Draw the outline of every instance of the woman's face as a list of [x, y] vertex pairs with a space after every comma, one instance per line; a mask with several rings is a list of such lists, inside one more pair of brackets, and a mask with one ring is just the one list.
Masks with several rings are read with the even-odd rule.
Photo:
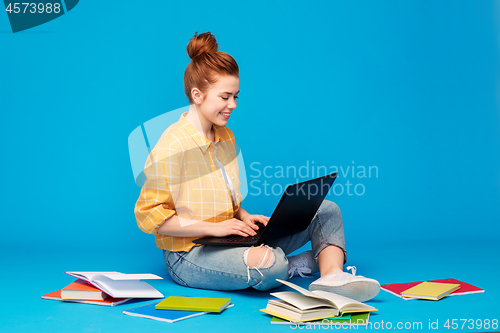
[[[204, 118], [214, 124], [221, 126], [225, 126], [227, 123], [233, 110], [237, 107], [237, 101], [239, 90], [239, 78], [234, 76], [221, 76], [216, 83], [212, 84], [208, 91], [207, 91], [201, 104], [198, 104], [198, 109]], [[197, 100], [200, 101], [201, 97]]]

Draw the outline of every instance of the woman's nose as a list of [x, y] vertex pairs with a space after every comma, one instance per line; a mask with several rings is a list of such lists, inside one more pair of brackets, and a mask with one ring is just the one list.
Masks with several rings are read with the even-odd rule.
[[234, 98], [230, 100], [230, 104], [229, 102], [228, 108], [233, 109], [235, 109], [237, 107], [236, 98], [235, 100]]

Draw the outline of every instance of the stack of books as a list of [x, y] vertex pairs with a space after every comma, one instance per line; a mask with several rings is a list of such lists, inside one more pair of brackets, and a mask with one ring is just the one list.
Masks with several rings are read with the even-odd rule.
[[381, 289], [406, 300], [418, 299], [435, 300], [439, 300], [447, 296], [453, 296], [471, 294], [484, 292], [484, 290], [467, 283], [454, 279], [442, 279], [438, 280], [434, 280], [415, 282], [405, 283], [389, 284], [381, 285]]
[[230, 298], [215, 298], [197, 297], [175, 296], [171, 296], [161, 301], [144, 305], [130, 309], [124, 310], [123, 313], [127, 315], [157, 320], [171, 323], [182, 320], [210, 313], [221, 313], [226, 309], [233, 306]]
[[297, 323], [308, 324], [333, 325], [337, 324], [348, 325], [367, 325], [370, 312], [379, 310], [371, 306], [337, 294], [320, 290], [310, 291], [300, 287], [288, 281], [284, 281], [278, 279], [278, 281], [286, 285], [299, 292], [277, 292], [270, 294], [278, 299], [268, 301], [267, 307], [261, 311], [273, 316], [271, 324], [290, 324]]
[[125, 274], [117, 272], [67, 272], [65, 273], [78, 279], [60, 290], [43, 295], [41, 299], [46, 299], [99, 305], [112, 306], [123, 303], [133, 298], [164, 298], [163, 294], [147, 283], [139, 280], [144, 279], [163, 279], [155, 274]]
[[339, 327], [346, 326], [368, 326], [370, 312], [360, 312], [362, 313], [345, 314], [337, 317], [323, 318], [325, 319], [303, 322], [294, 322], [287, 320], [282, 319], [278, 317], [273, 317], [271, 320], [271, 324], [276, 325], [288, 325], [292, 328], [306, 326], [307, 329], [313, 325], [319, 325], [323, 328], [326, 326], [335, 326]]

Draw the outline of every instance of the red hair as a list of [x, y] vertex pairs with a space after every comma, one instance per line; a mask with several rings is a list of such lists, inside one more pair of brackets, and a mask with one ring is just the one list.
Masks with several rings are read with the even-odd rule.
[[201, 33], [199, 36], [197, 31], [194, 36], [190, 40], [187, 46], [187, 52], [191, 60], [186, 69], [184, 75], [184, 85], [185, 93], [191, 105], [194, 104], [191, 94], [192, 88], [198, 88], [203, 94], [208, 91], [210, 84], [217, 82], [218, 78], [225, 75], [239, 77], [239, 68], [236, 62], [232, 56], [224, 52], [218, 52], [219, 46], [214, 35], [209, 32]]

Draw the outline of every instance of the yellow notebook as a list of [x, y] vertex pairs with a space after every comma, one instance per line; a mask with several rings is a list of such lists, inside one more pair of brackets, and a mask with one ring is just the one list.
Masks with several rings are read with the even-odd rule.
[[441, 283], [431, 282], [426, 281], [406, 290], [401, 293], [402, 296], [416, 298], [432, 300], [438, 300], [460, 288], [460, 284]]
[[195, 311], [214, 312], [218, 313], [224, 310], [227, 306], [231, 304], [231, 298], [214, 298], [196, 297], [192, 297], [170, 296], [165, 299], [157, 304], [156, 303], [155, 309], [160, 310], [172, 310], [191, 311]]
[[260, 309], [260, 311], [271, 315], [288, 321], [289, 322], [305, 322], [310, 321], [319, 320], [332, 317], [333, 316], [323, 315], [315, 316], [310, 314], [306, 317], [301, 317], [289, 316], [269, 310], [270, 309]]

